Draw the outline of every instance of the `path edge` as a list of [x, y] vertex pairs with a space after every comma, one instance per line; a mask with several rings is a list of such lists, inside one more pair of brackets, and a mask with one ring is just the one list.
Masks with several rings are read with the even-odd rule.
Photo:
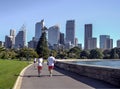
[[12, 89], [20, 89], [21, 88], [22, 78], [24, 77], [20, 77], [24, 75], [26, 69], [30, 67], [32, 64], [30, 64], [24, 68], [20, 73], [20, 74], [17, 79]]

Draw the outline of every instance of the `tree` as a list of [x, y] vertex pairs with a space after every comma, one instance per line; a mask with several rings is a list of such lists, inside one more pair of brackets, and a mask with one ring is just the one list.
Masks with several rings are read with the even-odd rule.
[[39, 40], [36, 48], [36, 52], [37, 52], [39, 56], [41, 56], [45, 59], [47, 59], [49, 55], [49, 50], [47, 41], [46, 36], [46, 32], [44, 32], [48, 29], [45, 27], [43, 27], [42, 32], [42, 34]]
[[80, 54], [80, 58], [85, 59], [89, 58], [89, 51], [83, 50]]
[[119, 56], [117, 52], [117, 48], [113, 48], [115, 49], [111, 49], [110, 58], [113, 59], [119, 59]]
[[102, 59], [103, 58], [103, 54], [102, 54], [101, 50], [97, 49], [92, 49], [90, 52], [89, 58], [92, 59]]
[[116, 49], [116, 53], [118, 54], [120, 60], [120, 48], [113, 48]]
[[58, 52], [57, 53], [56, 58], [59, 59], [66, 59], [67, 57], [67, 52], [64, 50], [60, 49], [56, 51]]
[[38, 57], [38, 55], [34, 49], [30, 48], [22, 48], [18, 50], [15, 50], [17, 54], [17, 58], [19, 58], [21, 60], [31, 60], [29, 59]]
[[0, 52], [7, 50], [5, 48], [0, 46]]
[[15, 54], [14, 50], [10, 49], [5, 49], [1, 51], [0, 52], [0, 58], [5, 59], [15, 59], [16, 57], [16, 52]]
[[109, 59], [110, 58], [110, 54], [111, 50], [104, 50], [103, 53], [104, 56], [103, 59]]
[[74, 47], [70, 49], [68, 53], [70, 58], [79, 58], [80, 56], [79, 57], [81, 50], [79, 47]]
[[50, 50], [50, 54], [51, 52], [55, 58], [57, 55], [57, 50]]

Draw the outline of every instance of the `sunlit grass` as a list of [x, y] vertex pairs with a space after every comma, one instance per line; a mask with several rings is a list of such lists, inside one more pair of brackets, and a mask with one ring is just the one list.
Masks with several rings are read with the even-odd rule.
[[13, 87], [16, 80], [19, 74], [24, 67], [28, 65], [28, 62], [24, 61], [10, 60], [4, 60], [0, 59], [0, 89], [12, 89], [12, 87]]

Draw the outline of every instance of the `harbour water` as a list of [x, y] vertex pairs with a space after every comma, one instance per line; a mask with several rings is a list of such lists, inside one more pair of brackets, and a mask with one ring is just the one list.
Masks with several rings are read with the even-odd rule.
[[116, 68], [120, 68], [120, 60], [111, 59], [109, 60], [96, 60], [90, 61], [92, 60], [88, 61], [90, 60], [86, 61], [74, 61], [73, 63], [80, 65], [79, 64], [91, 65], [104, 66]]

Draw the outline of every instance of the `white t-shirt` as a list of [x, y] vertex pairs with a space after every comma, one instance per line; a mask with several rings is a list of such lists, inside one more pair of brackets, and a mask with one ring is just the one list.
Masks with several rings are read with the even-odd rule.
[[47, 59], [48, 63], [48, 66], [54, 66], [54, 62], [57, 60], [52, 56], [51, 56]]
[[38, 66], [42, 66], [43, 60], [43, 58], [39, 58], [38, 61]]
[[36, 59], [38, 58], [34, 58], [35, 63], [36, 61]]

